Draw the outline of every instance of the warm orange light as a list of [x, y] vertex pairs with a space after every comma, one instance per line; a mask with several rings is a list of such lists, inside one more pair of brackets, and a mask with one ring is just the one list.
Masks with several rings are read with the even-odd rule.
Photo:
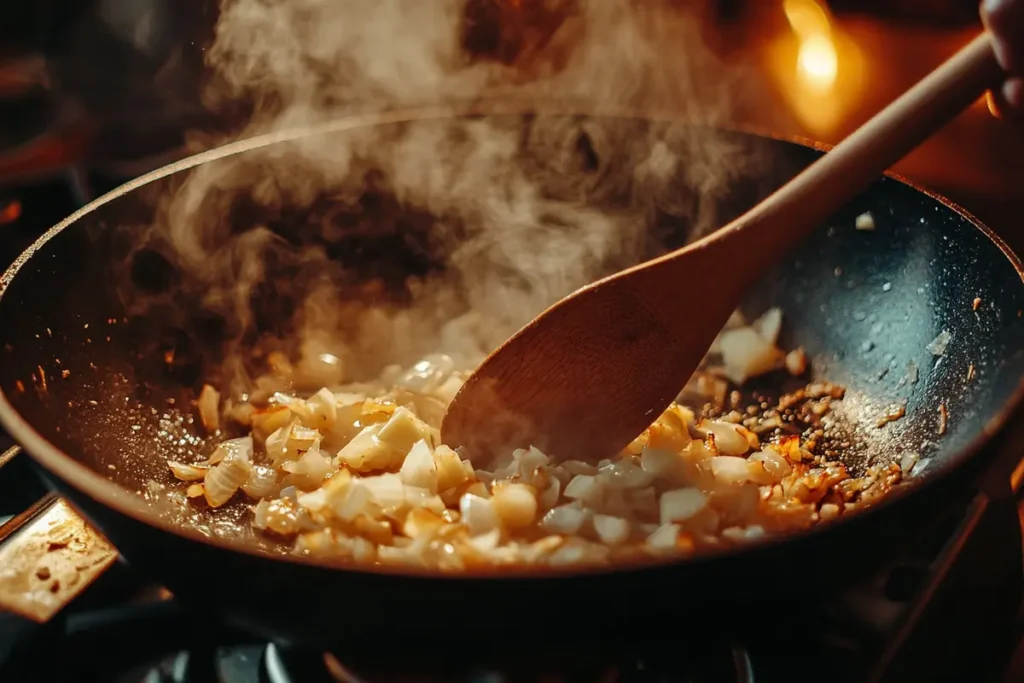
[[783, 4], [784, 13], [799, 42], [796, 68], [798, 81], [800, 85], [816, 93], [827, 93], [835, 84], [838, 72], [838, 54], [832, 33], [832, 27], [827, 14], [820, 4], [814, 0], [785, 0]]
[[816, 92], [828, 92], [835, 84], [838, 73], [838, 56], [836, 47], [830, 36], [825, 34], [815, 34], [806, 37], [801, 41], [798, 54], [797, 63], [798, 77], [803, 85]]
[[829, 32], [831, 27], [828, 17], [824, 9], [814, 0], [785, 0], [783, 8], [788, 21], [794, 32], [803, 37], [817, 33]]

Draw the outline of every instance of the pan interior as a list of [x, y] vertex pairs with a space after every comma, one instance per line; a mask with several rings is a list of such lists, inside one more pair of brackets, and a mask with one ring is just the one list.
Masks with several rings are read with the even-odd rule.
[[[165, 466], [168, 457], [184, 460], [208, 447], [192, 417], [191, 402], [204, 381], [227, 381], [228, 360], [254, 371], [247, 349], [296, 351], [296, 312], [324, 283], [298, 255], [316, 250], [349, 305], [401, 310], [424, 284], [445, 276], [453, 259], [477, 257], [459, 250], [467, 243], [483, 244], [479, 259], [493, 255], [479, 239], [480, 206], [452, 202], [459, 191], [424, 172], [410, 181], [408, 168], [378, 164], [381, 146], [437, 145], [475, 150], [481, 129], [496, 131], [546, 209], [530, 215], [541, 227], [529, 234], [537, 258], [589, 238], [583, 219], [609, 215], [616, 240], [590, 254], [589, 276], [596, 277], [671, 249], [736, 216], [815, 158], [818, 151], [745, 133], [648, 120], [530, 115], [417, 121], [312, 136], [246, 151], [155, 180], [92, 209], [44, 243], [7, 284], [0, 300], [0, 389], [31, 427], [63, 452], [146, 500], [155, 512], [234, 543], [254, 543], [242, 503], [213, 516], [166, 497], [167, 489], [181, 490]], [[1024, 287], [1014, 261], [968, 219], [936, 199], [892, 179], [883, 179], [815, 233], [751, 293], [745, 307], [751, 315], [776, 305], [785, 311], [783, 346], [806, 348], [814, 376], [844, 385], [848, 392], [836, 411], [848, 434], [847, 460], [853, 467], [913, 451], [923, 456], [915, 477], [954, 465], [965, 446], [983, 433], [987, 422], [1006, 408], [1024, 371]], [[196, 249], [205, 254], [261, 233], [274, 245], [260, 257], [264, 272], [240, 299], [211, 301], [203, 282], [161, 252], [153, 227], [173, 224], [196, 177], [206, 190], [188, 218], [205, 222]], [[344, 156], [336, 171], [299, 186], [290, 176], [317, 153]], [[492, 281], [462, 281], [450, 277], [452, 311], [482, 295], [464, 290]], [[700, 314], [700, 292], [680, 292], [681, 314]], [[876, 424], [893, 403], [906, 405], [906, 417], [880, 428]], [[730, 173], [713, 176], [694, 170], [713, 159], [727, 165]], [[495, 280], [518, 277], [522, 271], [494, 262]], [[875, 229], [857, 230], [855, 217], [869, 211]], [[496, 304], [496, 331], [515, 324]], [[941, 356], [928, 348], [944, 332], [950, 338]], [[405, 189], [413, 182], [432, 184], [430, 191], [411, 196]], [[577, 283], [564, 281], [565, 290], [544, 292], [548, 299], [565, 294]], [[708, 275], [709, 288], [728, 271]], [[354, 368], [368, 376], [379, 368]]]

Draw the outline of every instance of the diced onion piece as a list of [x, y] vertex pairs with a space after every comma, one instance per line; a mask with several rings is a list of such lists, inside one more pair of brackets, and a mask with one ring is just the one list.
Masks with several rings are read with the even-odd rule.
[[857, 216], [855, 220], [855, 229], [863, 231], [871, 231], [875, 230], [876, 226], [874, 218], [871, 212], [866, 212]]
[[442, 445], [436, 448], [433, 453], [433, 457], [437, 473], [437, 491], [445, 491], [461, 485], [470, 479], [458, 454], [450, 448]]
[[692, 518], [704, 510], [707, 505], [707, 496], [696, 488], [684, 488], [665, 492], [660, 499], [660, 520], [662, 524], [673, 522], [684, 522]]
[[529, 449], [519, 450], [514, 453], [514, 460], [518, 465], [519, 473], [525, 476], [531, 473], [540, 467], [547, 466], [550, 462], [550, 458], [536, 447], [531, 446]]
[[647, 539], [647, 543], [653, 547], [661, 549], [675, 549], [678, 540], [680, 529], [679, 525], [674, 523], [665, 523], [658, 527]]
[[274, 406], [261, 410], [254, 411], [251, 417], [254, 435], [264, 438], [280, 429], [289, 425], [292, 419], [292, 413], [285, 407]]
[[711, 470], [714, 477], [725, 487], [744, 484], [751, 480], [752, 465], [757, 465], [742, 457], [730, 456], [718, 456], [711, 459]]
[[492, 500], [467, 492], [459, 501], [461, 520], [472, 536], [484, 534], [499, 527], [500, 520]]
[[438, 492], [438, 471], [431, 448], [425, 440], [419, 440], [412, 448], [406, 456], [400, 469], [399, 476], [404, 484], [422, 488], [432, 492]]
[[724, 332], [721, 339], [721, 350], [725, 374], [731, 380], [740, 384], [751, 378], [773, 371], [782, 359], [780, 351], [751, 328], [741, 328]]
[[253, 441], [251, 436], [246, 436], [225, 441], [219, 444], [208, 459], [209, 464], [216, 464], [227, 458], [240, 458], [248, 461], [252, 461], [253, 449]]
[[669, 408], [665, 410], [651, 426], [648, 430], [648, 440], [647, 445], [652, 448], [660, 450], [678, 452], [687, 446], [692, 441], [688, 428], [694, 418], [692, 412], [673, 403]]
[[313, 511], [319, 511], [327, 509], [329, 505], [329, 499], [328, 490], [321, 488], [310, 492], [300, 492], [297, 496], [297, 501], [299, 505], [308, 510]]
[[630, 459], [622, 459], [614, 463], [608, 468], [602, 471], [598, 480], [612, 488], [622, 488], [627, 489], [642, 488], [650, 485], [655, 479], [654, 475], [646, 471]]
[[552, 477], [549, 482], [547, 487], [542, 491], [538, 497], [538, 501], [542, 509], [548, 510], [556, 506], [561, 496], [561, 483], [559, 479]]
[[446, 380], [431, 393], [445, 404], [450, 403], [461, 388], [465, 381], [460, 377], [453, 375]]
[[285, 461], [299, 458], [302, 453], [312, 448], [319, 438], [319, 432], [294, 422], [287, 426], [280, 428], [267, 437], [265, 447], [268, 455], [275, 464]]
[[189, 486], [186, 490], [186, 496], [189, 498], [196, 498], [204, 495], [205, 489], [202, 483], [197, 483]]
[[331, 461], [318, 448], [310, 448], [296, 460], [285, 462], [280, 468], [289, 473], [285, 483], [307, 491], [314, 489], [320, 486], [324, 479], [334, 471]]
[[754, 462], [761, 462], [766, 470], [773, 478], [777, 482], [790, 473], [792, 468], [788, 460], [776, 451], [770, 448], [751, 455], [748, 460]]
[[383, 423], [369, 425], [361, 430], [350, 442], [340, 450], [337, 457], [340, 462], [357, 472], [366, 472], [375, 470], [386, 469], [400, 465], [404, 458], [405, 451], [398, 451], [390, 444], [384, 443], [377, 437], [383, 427]]
[[595, 514], [592, 521], [595, 533], [602, 542], [608, 545], [618, 545], [628, 540], [630, 533], [630, 523], [625, 519], [618, 517], [601, 514]]
[[333, 393], [325, 387], [321, 389], [309, 399], [307, 403], [310, 409], [311, 419], [307, 426], [323, 431], [330, 431], [333, 427], [338, 418], [337, 402]]
[[576, 502], [551, 508], [544, 516], [541, 523], [542, 528], [549, 533], [555, 533], [569, 535], [577, 534], [587, 519], [587, 513], [583, 507]]
[[750, 448], [747, 438], [740, 432], [741, 427], [731, 423], [714, 420], [703, 420], [698, 425], [698, 429], [714, 434], [715, 445], [720, 454], [736, 456], [745, 454]]
[[417, 508], [410, 511], [405, 520], [402, 527], [402, 533], [411, 538], [416, 538], [425, 534], [432, 536], [438, 532], [445, 523], [442, 518], [430, 511], [421, 508]]
[[239, 489], [247, 481], [250, 474], [252, 465], [246, 460], [238, 459], [226, 459], [211, 468], [204, 479], [204, 496], [208, 504], [212, 507], [218, 507], [226, 503]]
[[430, 439], [432, 429], [405, 407], [398, 407], [391, 417], [379, 431], [377, 437], [381, 443], [386, 445], [396, 452], [403, 454], [407, 453], [417, 441]]
[[777, 345], [782, 323], [782, 310], [776, 307], [769, 309], [759, 318], [750, 325], [765, 342], [773, 346]]
[[785, 358], [785, 366], [787, 370], [791, 375], [796, 376], [802, 375], [807, 370], [807, 359], [805, 351], [800, 347], [789, 352]]
[[187, 464], [169, 460], [167, 463], [173, 475], [178, 479], [182, 481], [199, 481], [204, 479], [210, 468], [206, 466]]
[[374, 476], [364, 477], [358, 480], [364, 487], [368, 488], [377, 504], [387, 513], [393, 512], [403, 507], [406, 501], [403, 483], [397, 474], [388, 473]]
[[596, 476], [586, 475], [576, 475], [569, 483], [566, 487], [563, 494], [566, 498], [577, 500], [593, 505], [599, 502], [603, 494], [602, 482]]
[[364, 515], [374, 517], [381, 511], [374, 495], [369, 487], [365, 485], [365, 479], [355, 479], [332, 500], [332, 509], [339, 518], [346, 521], [353, 521], [357, 516]]
[[505, 527], [511, 529], [516, 529], [526, 527], [533, 523], [536, 517], [538, 508], [536, 496], [534, 489], [527, 485], [519, 483], [509, 483], [495, 488], [492, 500], [498, 516]]
[[210, 385], [204, 384], [199, 396], [196, 401], [196, 405], [199, 417], [204, 429], [208, 432], [213, 432], [219, 429], [219, 415], [220, 393]]
[[280, 488], [277, 472], [273, 468], [260, 465], [253, 465], [248, 479], [242, 486], [244, 493], [250, 497], [256, 499], [268, 498], [277, 494]]
[[641, 455], [641, 468], [656, 478], [679, 482], [684, 481], [685, 463], [682, 457], [677, 453], [650, 447], [645, 447]]

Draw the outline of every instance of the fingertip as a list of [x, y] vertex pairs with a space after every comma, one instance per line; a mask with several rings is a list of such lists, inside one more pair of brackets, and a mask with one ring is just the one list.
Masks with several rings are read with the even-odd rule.
[[1018, 112], [1024, 111], [1024, 79], [1018, 77], [1014, 77], [1006, 80], [1001, 88], [1002, 99], [1008, 107]]

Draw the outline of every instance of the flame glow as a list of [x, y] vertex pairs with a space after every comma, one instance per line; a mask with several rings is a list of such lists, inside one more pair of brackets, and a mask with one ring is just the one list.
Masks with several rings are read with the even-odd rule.
[[859, 99], [863, 86], [862, 61], [857, 47], [835, 22], [829, 13], [824, 2], [817, 0], [783, 0], [781, 7], [790, 30], [778, 36], [769, 46], [768, 64], [792, 112], [804, 128], [801, 132], [829, 139], [842, 128], [844, 119]]
[[802, 85], [819, 92], [826, 92], [832, 89], [837, 80], [839, 59], [829, 19], [824, 10], [813, 0], [785, 0], [784, 7], [786, 17], [799, 40], [797, 63], [797, 76]]

